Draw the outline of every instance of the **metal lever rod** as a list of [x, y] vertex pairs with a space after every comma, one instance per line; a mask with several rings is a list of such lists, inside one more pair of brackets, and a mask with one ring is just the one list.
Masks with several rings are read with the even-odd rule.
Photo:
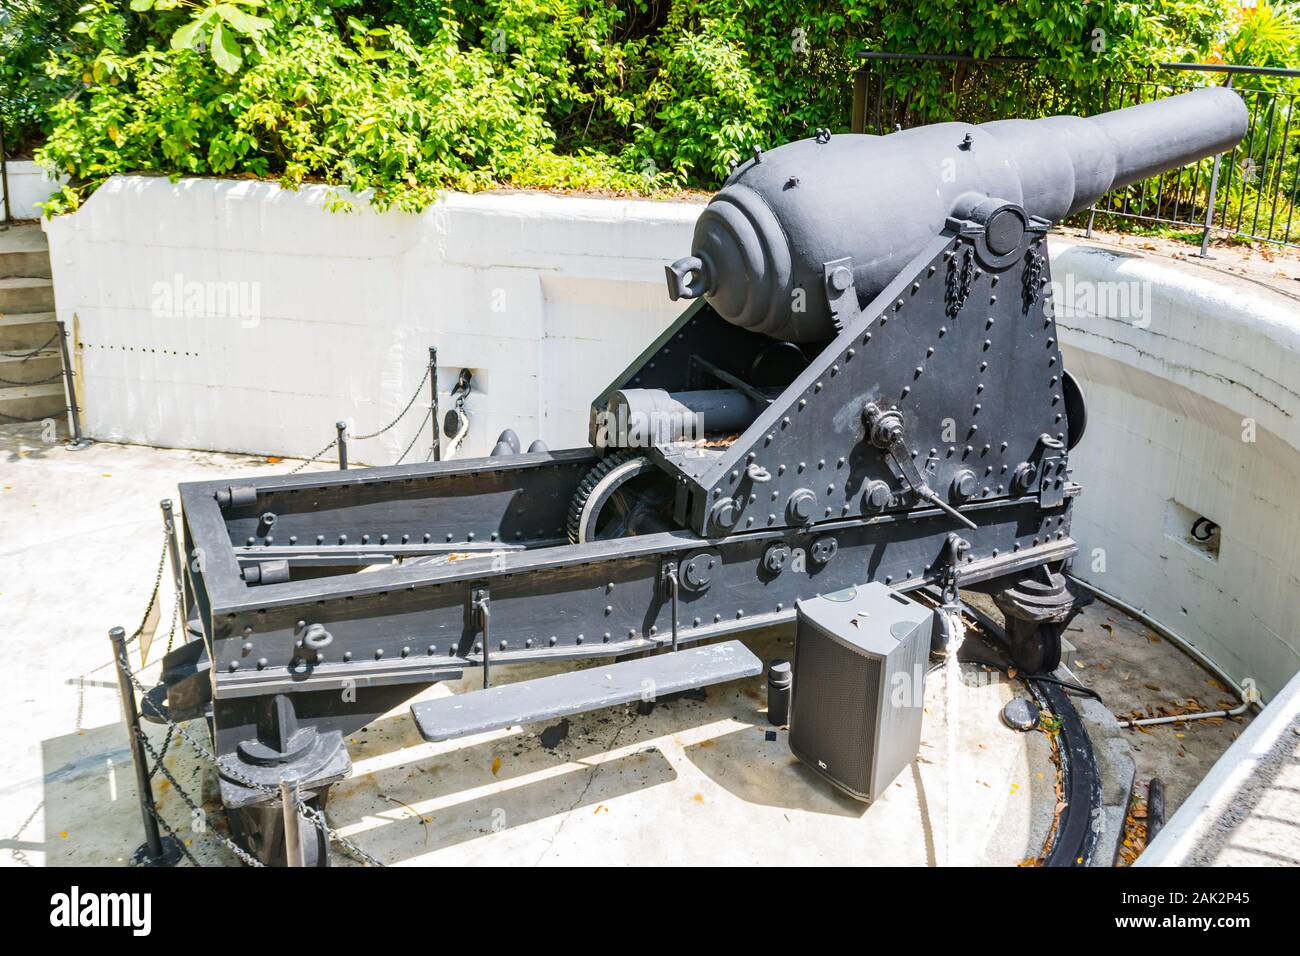
[[942, 500], [940, 496], [927, 486], [917, 491], [921, 496], [953, 518], [964, 526], [972, 530], [978, 530], [978, 525], [955, 508]]
[[910, 454], [900, 430], [889, 446], [889, 451], [904, 478], [918, 496], [939, 508], [969, 529], [977, 530], [978, 526], [970, 519], [946, 502], [930, 487], [921, 474]]

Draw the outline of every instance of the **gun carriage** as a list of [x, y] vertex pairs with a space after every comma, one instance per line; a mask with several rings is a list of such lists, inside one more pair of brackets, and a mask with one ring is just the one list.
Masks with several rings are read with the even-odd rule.
[[[1072, 602], [1061, 571], [1074, 553], [1070, 456], [1087, 426], [1083, 393], [1064, 365], [1052, 307], [1047, 229], [1110, 190], [1232, 147], [1246, 130], [1245, 106], [1229, 89], [1208, 89], [1097, 116], [932, 125], [882, 136], [818, 134], [754, 156], [736, 168], [698, 220], [690, 255], [666, 267], [670, 297], [695, 301], [591, 403], [590, 448], [527, 451], [507, 432], [490, 458], [182, 485], [184, 548], [193, 555], [184, 580], [189, 643], [168, 654], [154, 699], [173, 719], [207, 718], [222, 765], [221, 794], [239, 839], [266, 860], [278, 859], [280, 814], [258, 786], [293, 778], [319, 803], [351, 767], [344, 738], [430, 685], [478, 668], [485, 689], [413, 707], [422, 734], [441, 739], [636, 699], [647, 678], [663, 693], [759, 672], [759, 661], [737, 642], [706, 643], [795, 619], [795, 602], [869, 581], [903, 592], [934, 586], [989, 592], [1006, 617], [1008, 653], [1029, 674], [1055, 669]], [[618, 657], [665, 650], [626, 662], [611, 686], [595, 687], [579, 673], [493, 688], [492, 671], [519, 662]], [[324, 847], [309, 834], [308, 857], [324, 862]]]

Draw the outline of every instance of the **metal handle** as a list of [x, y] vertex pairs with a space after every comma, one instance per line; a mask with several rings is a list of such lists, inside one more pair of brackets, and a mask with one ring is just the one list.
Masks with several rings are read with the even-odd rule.
[[703, 260], [695, 256], [688, 256], [680, 259], [665, 267], [670, 299], [674, 301], [683, 298], [696, 298], [704, 294], [709, 288], [709, 278], [706, 265]]

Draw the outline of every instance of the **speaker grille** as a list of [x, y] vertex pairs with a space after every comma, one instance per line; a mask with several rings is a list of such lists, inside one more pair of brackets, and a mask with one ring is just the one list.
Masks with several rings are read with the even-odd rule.
[[881, 668], [881, 660], [846, 647], [815, 627], [806, 627], [800, 632], [796, 647], [795, 678], [790, 744], [796, 755], [827, 776], [834, 782], [857, 795], [870, 795], [872, 766], [875, 750], [871, 743], [875, 738]]

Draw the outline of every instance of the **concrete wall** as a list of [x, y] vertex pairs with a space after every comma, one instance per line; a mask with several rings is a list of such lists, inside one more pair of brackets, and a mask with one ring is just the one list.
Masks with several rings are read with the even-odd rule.
[[[501, 429], [513, 426], [525, 444], [540, 435], [552, 448], [585, 444], [586, 403], [678, 312], [665, 296], [662, 265], [685, 253], [700, 206], [513, 194], [451, 195], [420, 215], [325, 211], [334, 193], [320, 186], [290, 193], [268, 183], [122, 177], [111, 180], [77, 214], [48, 222], [59, 315], [73, 324], [87, 430], [94, 437], [162, 445], [289, 455], [312, 455], [332, 438], [335, 419], [351, 419], [357, 433], [372, 431], [401, 411], [424, 371], [428, 345], [438, 345], [443, 397], [462, 366], [474, 369], [473, 429], [464, 454], [486, 454]], [[1058, 296], [1067, 362], [1089, 392], [1091, 422], [1074, 466], [1084, 489], [1074, 527], [1084, 551], [1075, 571], [1151, 614], [1204, 650], [1238, 680], [1253, 678], [1268, 697], [1300, 666], [1296, 576], [1300, 507], [1292, 490], [1300, 473], [1300, 334], [1296, 301], [1264, 287], [1171, 262], [1122, 256], [1057, 239], [1053, 245]], [[353, 447], [353, 458], [378, 464], [392, 463], [417, 433], [425, 398], [386, 436]], [[1198, 515], [1222, 528], [1214, 556], [1186, 535]], [[1116, 284], [1137, 283], [1141, 313], [1103, 293]], [[421, 436], [413, 457], [422, 458], [428, 442]]]
[[[97, 438], [159, 445], [299, 456], [312, 455], [333, 437], [335, 420], [349, 420], [356, 435], [372, 432], [401, 412], [425, 370], [429, 345], [439, 349], [439, 381], [444, 400], [462, 367], [474, 371], [470, 432], [462, 454], [486, 454], [503, 428], [514, 427], [525, 444], [540, 436], [553, 448], [586, 444], [586, 405], [678, 311], [664, 294], [663, 265], [687, 249], [698, 206], [559, 197], [540, 194], [450, 195], [422, 214], [376, 213], [361, 199], [350, 214], [325, 211], [336, 191], [312, 186], [295, 193], [261, 182], [118, 177], [103, 186], [78, 213], [47, 222], [59, 315], [73, 326], [86, 430]], [[415, 436], [428, 403], [423, 394], [410, 414], [387, 435], [352, 447], [353, 457], [374, 464], [392, 463]], [[422, 460], [429, 443], [420, 437], [412, 458]]]
[[[1053, 245], [1053, 269], [1067, 367], [1082, 379], [1088, 398], [1089, 430], [1072, 459], [1075, 477], [1084, 487], [1073, 528], [1082, 551], [1074, 572], [1143, 610], [1206, 653], [1238, 681], [1253, 679], [1268, 699], [1300, 668], [1300, 499], [1295, 495], [1300, 462], [1300, 302], [1266, 285], [1172, 260], [1118, 253], [1060, 240]], [[1219, 524], [1217, 555], [1187, 535], [1196, 516]], [[1127, 309], [1120, 295], [1083, 295], [1085, 289], [1133, 289]]]
[[53, 177], [47, 169], [31, 161], [9, 161], [6, 165], [6, 179], [8, 183], [10, 212], [13, 219], [38, 219], [42, 214], [38, 204], [46, 202], [58, 186], [60, 181], [66, 181], [66, 177]]

